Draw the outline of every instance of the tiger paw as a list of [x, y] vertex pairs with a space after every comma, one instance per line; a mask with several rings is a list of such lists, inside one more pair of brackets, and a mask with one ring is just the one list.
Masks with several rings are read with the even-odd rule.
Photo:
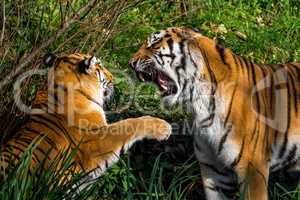
[[147, 135], [146, 137], [148, 138], [160, 140], [164, 140], [168, 139], [172, 132], [172, 128], [170, 124], [164, 120], [162, 120], [162, 119], [149, 116], [143, 116], [145, 117], [140, 117], [141, 120], [143, 120], [144, 130], [143, 132]]

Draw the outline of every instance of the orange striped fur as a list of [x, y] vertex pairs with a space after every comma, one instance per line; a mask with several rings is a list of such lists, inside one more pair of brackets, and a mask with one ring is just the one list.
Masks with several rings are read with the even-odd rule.
[[91, 177], [95, 178], [102, 174], [106, 169], [119, 159], [119, 156], [123, 153], [136, 141], [145, 138], [150, 138], [160, 140], [167, 139], [171, 131], [170, 125], [163, 120], [148, 116], [127, 119], [110, 124], [106, 120], [103, 108], [103, 104], [106, 98], [111, 94], [113, 75], [103, 66], [99, 60], [91, 56], [77, 53], [59, 57], [50, 54], [44, 58], [45, 64], [49, 66], [48, 77], [48, 88], [39, 90], [32, 106], [32, 111], [30, 121], [23, 126], [17, 134], [2, 147], [2, 167], [6, 168], [10, 155], [16, 161], [20, 158], [22, 154], [32, 141], [42, 136], [42, 140], [33, 153], [32, 166], [44, 159], [46, 153], [50, 148], [52, 150], [48, 157], [45, 166], [47, 168], [51, 160], [57, 157], [59, 153], [71, 146], [73, 148], [79, 148], [75, 157], [77, 171], [92, 171]]
[[192, 110], [194, 123], [194, 139], [195, 153], [200, 163], [207, 199], [222, 199], [235, 191], [235, 187], [239, 187], [241, 192], [245, 195], [246, 199], [259, 200], [267, 199], [267, 189], [269, 173], [285, 169], [290, 169], [299, 164], [300, 152], [300, 63], [296, 62], [284, 64], [258, 64], [235, 54], [229, 49], [221, 47], [215, 41], [204, 36], [197, 30], [181, 27], [183, 28], [170, 28], [152, 34], [129, 62], [141, 79], [155, 82], [162, 92], [164, 100], [170, 103], [178, 103], [188, 107]]

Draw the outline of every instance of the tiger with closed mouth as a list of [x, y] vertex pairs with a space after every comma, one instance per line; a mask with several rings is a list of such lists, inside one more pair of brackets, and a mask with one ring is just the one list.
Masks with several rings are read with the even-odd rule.
[[201, 34], [198, 30], [182, 27], [170, 28], [153, 33], [134, 55], [129, 62], [131, 66], [141, 81], [149, 81], [155, 83], [161, 91], [163, 99], [170, 104], [180, 103], [186, 106], [193, 114], [193, 118], [196, 128], [193, 129], [195, 153], [200, 165], [204, 188], [207, 198], [213, 200], [231, 197], [239, 187], [241, 193], [246, 199], [263, 200], [268, 199], [268, 179], [270, 173], [283, 169], [291, 169], [299, 164], [300, 148], [300, 62], [281, 64], [258, 64], [235, 54], [229, 49], [221, 46], [215, 41]]
[[103, 106], [104, 102], [108, 100], [112, 93], [113, 85], [113, 76], [103, 65], [98, 57], [77, 53], [61, 56], [51, 54], [47, 54], [44, 59], [44, 63], [48, 66], [48, 81], [47, 88], [39, 89], [31, 109], [31, 115], [29, 121], [21, 127], [19, 131], [6, 143], [1, 145], [1, 169], [5, 171], [9, 164], [16, 165], [25, 151], [30, 145], [34, 141], [40, 138], [40, 141], [34, 149], [30, 166], [31, 169], [38, 164], [45, 160], [43, 167], [47, 170], [51, 164], [51, 161], [58, 157], [59, 154], [65, 151], [70, 147], [73, 149], [78, 149], [74, 157], [76, 172], [82, 171], [89, 172], [89, 177], [93, 180], [101, 175], [113, 164], [119, 160], [120, 155], [124, 153], [132, 144], [139, 140], [146, 138], [161, 140], [167, 139], [171, 132], [171, 126], [165, 121], [155, 117], [147, 116], [136, 118], [130, 118], [109, 124], [106, 120], [105, 113]]

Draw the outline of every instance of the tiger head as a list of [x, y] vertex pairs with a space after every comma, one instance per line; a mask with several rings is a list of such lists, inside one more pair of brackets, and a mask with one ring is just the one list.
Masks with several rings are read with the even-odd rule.
[[[88, 100], [92, 103], [102, 106], [105, 100], [109, 99], [113, 91], [112, 79], [113, 77], [111, 73], [105, 68], [99, 59], [93, 56], [75, 53], [64, 56], [59, 57], [53, 54], [47, 54], [44, 58], [44, 64], [49, 67], [48, 76], [48, 93], [51, 94], [51, 90], [53, 90], [53, 94], [57, 95], [59, 90], [64, 95], [68, 94], [68, 98], [72, 92], [73, 99], [78, 99], [79, 104], [81, 102], [80, 97], [81, 96]], [[67, 102], [71, 99], [63, 99], [64, 103], [69, 103]], [[54, 98], [62, 98], [62, 94], [60, 96]]]
[[192, 96], [191, 91], [196, 90], [196, 85], [206, 82], [204, 80], [207, 76], [208, 72], [206, 68], [207, 64], [204, 58], [203, 49], [210, 49], [210, 46], [216, 47], [214, 41], [204, 36], [196, 29], [179, 27], [177, 28], [170, 28], [153, 33], [144, 43], [141, 47], [130, 60], [129, 63], [136, 73], [138, 78], [142, 81], [150, 81], [156, 84], [160, 90], [164, 100], [171, 104], [178, 102], [185, 102], [191, 100]]

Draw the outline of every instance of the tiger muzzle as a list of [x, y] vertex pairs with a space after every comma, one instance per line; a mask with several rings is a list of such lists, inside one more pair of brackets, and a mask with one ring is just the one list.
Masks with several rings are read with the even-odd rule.
[[162, 96], [166, 96], [177, 93], [178, 89], [174, 81], [165, 73], [155, 68], [155, 64], [152, 62], [146, 61], [142, 61], [138, 59], [132, 58], [129, 62], [129, 63], [135, 72], [138, 79], [143, 82], [152, 82], [157, 85], [159, 89], [161, 92]]
[[134, 58], [132, 58], [129, 60], [129, 64], [134, 70], [136, 68], [138, 63], [138, 59]]

